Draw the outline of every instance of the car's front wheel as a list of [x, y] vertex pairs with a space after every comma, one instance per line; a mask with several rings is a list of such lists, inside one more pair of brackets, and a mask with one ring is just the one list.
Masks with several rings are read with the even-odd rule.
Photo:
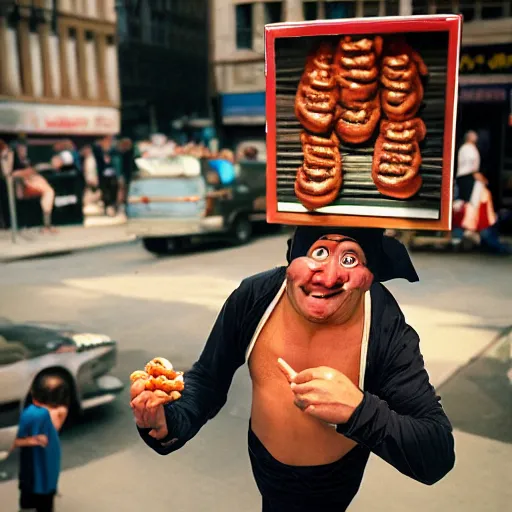
[[232, 242], [236, 245], [242, 245], [249, 242], [251, 238], [253, 230], [252, 224], [247, 217], [243, 215], [239, 215], [233, 223], [231, 230], [231, 236]]

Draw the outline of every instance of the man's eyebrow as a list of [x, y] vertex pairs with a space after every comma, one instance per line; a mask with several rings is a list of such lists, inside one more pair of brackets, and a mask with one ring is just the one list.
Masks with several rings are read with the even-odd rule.
[[[353, 242], [357, 244], [358, 242], [355, 240], [349, 237], [343, 237], [340, 235], [326, 235], [321, 237], [317, 240], [325, 240], [340, 243], [348, 241]], [[331, 236], [335, 236], [337, 238], [330, 238]]]

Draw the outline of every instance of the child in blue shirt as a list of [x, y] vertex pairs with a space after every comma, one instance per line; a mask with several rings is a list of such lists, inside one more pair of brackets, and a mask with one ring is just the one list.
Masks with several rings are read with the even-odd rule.
[[60, 445], [59, 432], [67, 416], [69, 400], [69, 389], [63, 378], [57, 375], [42, 374], [35, 379], [31, 389], [32, 403], [21, 414], [17, 438], [14, 445], [20, 448], [20, 467], [19, 474], [20, 506], [21, 510], [34, 510], [38, 512], [54, 512], [54, 498], [56, 493], [60, 471], [61, 450]]

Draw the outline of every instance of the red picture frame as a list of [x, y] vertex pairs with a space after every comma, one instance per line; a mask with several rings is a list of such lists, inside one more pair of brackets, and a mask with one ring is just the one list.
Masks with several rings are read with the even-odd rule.
[[[266, 118], [267, 156], [267, 222], [280, 224], [364, 227], [447, 231], [451, 229], [453, 192], [455, 135], [457, 104], [459, 59], [462, 33], [462, 15], [434, 15], [426, 16], [364, 18], [271, 24], [265, 27]], [[392, 216], [351, 214], [338, 214], [302, 212], [278, 211], [277, 168], [277, 119], [276, 96], [276, 42], [283, 38], [301, 38], [314, 36], [361, 35], [376, 35], [418, 33], [428, 34], [434, 32], [446, 32], [448, 44], [446, 51], [447, 67], [445, 92], [444, 125], [440, 198], [440, 208], [437, 219], [402, 217], [397, 213]]]

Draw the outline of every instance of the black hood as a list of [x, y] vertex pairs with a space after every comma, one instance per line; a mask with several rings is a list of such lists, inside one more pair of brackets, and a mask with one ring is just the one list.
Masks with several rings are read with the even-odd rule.
[[395, 238], [386, 236], [383, 229], [363, 228], [326, 227], [298, 226], [288, 242], [287, 260], [289, 264], [294, 258], [306, 256], [312, 244], [322, 236], [333, 234], [344, 235], [353, 239], [360, 245], [364, 252], [367, 260], [367, 266], [373, 274], [376, 281], [381, 282], [393, 279], [402, 278], [416, 283], [419, 279], [405, 246]]

